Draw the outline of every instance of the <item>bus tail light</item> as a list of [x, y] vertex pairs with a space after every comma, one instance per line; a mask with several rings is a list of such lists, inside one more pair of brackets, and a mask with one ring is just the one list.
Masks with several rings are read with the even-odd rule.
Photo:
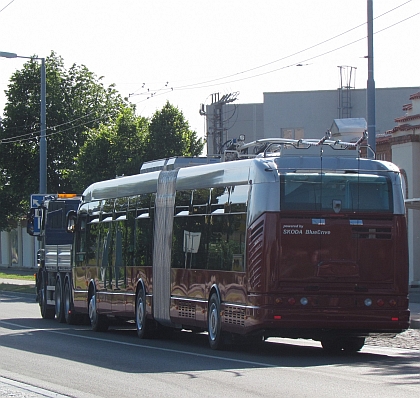
[[389, 302], [390, 306], [395, 307], [397, 304], [396, 300], [394, 299], [390, 299]]
[[376, 302], [379, 307], [382, 307], [384, 304], [385, 303], [383, 299], [378, 299]]
[[296, 300], [292, 297], [288, 299], [288, 302], [290, 305], [294, 305], [296, 302]]

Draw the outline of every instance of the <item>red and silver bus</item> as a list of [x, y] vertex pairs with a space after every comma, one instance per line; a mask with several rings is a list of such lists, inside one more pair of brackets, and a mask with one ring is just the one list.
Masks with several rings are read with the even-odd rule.
[[[247, 338], [261, 340], [271, 337], [304, 338], [320, 341], [324, 348], [331, 351], [359, 351], [367, 336], [379, 334], [395, 335], [409, 328], [408, 291], [408, 256], [406, 222], [400, 171], [394, 164], [360, 157], [360, 144], [347, 144], [326, 139], [317, 142], [310, 140], [263, 140], [253, 144], [265, 147], [261, 154], [234, 161], [151, 172], [94, 183], [85, 190], [78, 211], [69, 215], [69, 229], [74, 231], [72, 274], [63, 299], [69, 309], [66, 319], [71, 322], [77, 314], [88, 314], [93, 331], [107, 330], [110, 318], [135, 321], [138, 336], [144, 338], [163, 327], [207, 332], [211, 348], [220, 349], [224, 344]], [[244, 146], [241, 152], [252, 151]]]

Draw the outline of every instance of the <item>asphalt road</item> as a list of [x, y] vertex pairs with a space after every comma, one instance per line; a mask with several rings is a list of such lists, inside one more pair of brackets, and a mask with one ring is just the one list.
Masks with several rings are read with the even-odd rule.
[[321, 348], [319, 342], [272, 339], [256, 346], [237, 346], [228, 351], [216, 352], [208, 348], [207, 336], [200, 334], [196, 335], [186, 332], [175, 333], [165, 339], [139, 340], [133, 328], [114, 328], [106, 333], [94, 333], [86, 326], [71, 326], [41, 319], [38, 306], [31, 296], [0, 292], [0, 396], [13, 395], [6, 392], [18, 390], [22, 397], [56, 396], [89, 397], [133, 397], [138, 396], [181, 397], [236, 397], [340, 397], [411, 397], [420, 395], [420, 351], [367, 346], [360, 353], [350, 356], [329, 356]]

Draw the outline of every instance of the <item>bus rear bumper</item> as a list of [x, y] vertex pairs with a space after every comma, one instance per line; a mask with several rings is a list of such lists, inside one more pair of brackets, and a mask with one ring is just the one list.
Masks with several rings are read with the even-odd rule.
[[259, 308], [259, 315], [250, 321], [246, 327], [246, 333], [255, 333], [258, 329], [263, 330], [264, 337], [283, 337], [321, 339], [327, 334], [336, 334], [354, 336], [388, 335], [393, 336], [408, 329], [410, 325], [410, 313], [408, 309], [404, 310], [367, 311], [359, 312], [346, 310], [326, 311], [321, 310], [304, 312], [286, 311], [276, 311]]

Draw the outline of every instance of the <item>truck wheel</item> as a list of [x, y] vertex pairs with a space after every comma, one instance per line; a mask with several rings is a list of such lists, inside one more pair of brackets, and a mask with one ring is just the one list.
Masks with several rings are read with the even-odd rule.
[[217, 294], [213, 293], [211, 297], [209, 302], [208, 317], [208, 335], [210, 347], [215, 350], [219, 350], [223, 348], [224, 344], [223, 341], [223, 337], [221, 331], [220, 303], [219, 299]]
[[66, 320], [64, 312], [64, 307], [63, 302], [64, 304], [63, 295], [63, 290], [62, 279], [60, 275], [57, 276], [57, 277], [55, 289], [55, 316], [57, 320], [61, 323], [67, 322], [66, 321]]
[[136, 316], [135, 315], [136, 324], [136, 328], [138, 337], [142, 339], [147, 338], [146, 315], [145, 297], [142, 289], [139, 289], [136, 299], [136, 306], [135, 310]]
[[97, 305], [96, 294], [93, 294], [90, 299], [89, 303], [89, 307], [88, 311], [91, 325], [91, 329], [96, 332], [105, 331], [107, 330], [109, 325], [108, 326], [107, 318], [97, 312]]
[[67, 278], [64, 284], [63, 306], [63, 313], [65, 320], [67, 324], [71, 325], [76, 323], [76, 316], [74, 313], [73, 308], [73, 304], [71, 288], [70, 283], [68, 279]]
[[47, 275], [46, 271], [42, 271], [41, 274], [41, 289], [39, 293], [39, 302], [41, 314], [42, 318], [47, 319], [53, 319], [55, 316], [55, 310], [53, 306], [47, 304]]

